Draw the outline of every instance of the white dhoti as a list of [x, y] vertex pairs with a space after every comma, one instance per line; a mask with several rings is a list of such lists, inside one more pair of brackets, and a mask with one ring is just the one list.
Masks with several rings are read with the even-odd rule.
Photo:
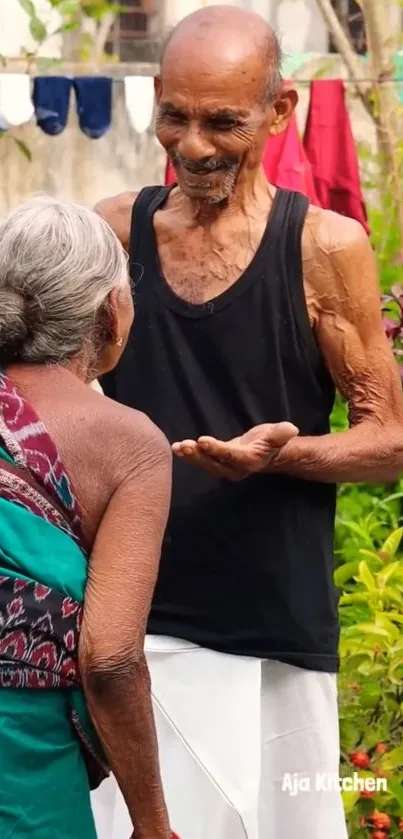
[[[158, 737], [161, 770], [171, 826], [181, 839], [293, 839], [348, 839], [341, 797], [335, 781], [339, 773], [339, 740], [336, 677], [332, 674], [305, 670], [285, 664], [217, 653], [177, 639], [147, 636], [146, 649], [152, 684], [152, 698]], [[126, 806], [114, 779], [109, 779], [91, 796], [99, 839], [129, 839], [132, 829]], [[302, 789], [293, 795], [303, 777]]]

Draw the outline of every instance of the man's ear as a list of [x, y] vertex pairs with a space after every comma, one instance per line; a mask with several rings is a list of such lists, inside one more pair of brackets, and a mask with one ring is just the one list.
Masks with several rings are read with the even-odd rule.
[[154, 88], [155, 96], [157, 103], [160, 101], [162, 90], [162, 85], [160, 76], [159, 75], [154, 78]]
[[296, 90], [290, 88], [283, 91], [272, 107], [274, 114], [274, 118], [270, 126], [269, 133], [272, 135], [276, 135], [285, 130], [295, 109], [298, 102], [298, 95]]

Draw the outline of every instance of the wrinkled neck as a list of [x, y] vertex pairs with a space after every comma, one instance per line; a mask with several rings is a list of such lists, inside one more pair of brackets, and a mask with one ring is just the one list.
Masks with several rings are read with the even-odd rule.
[[205, 201], [194, 201], [184, 196], [184, 208], [195, 224], [202, 226], [209, 227], [219, 220], [228, 219], [241, 215], [246, 216], [258, 206], [267, 204], [268, 197], [274, 198], [275, 189], [268, 182], [262, 167], [259, 168], [254, 179], [244, 179], [238, 182], [232, 194], [222, 202], [213, 203]]

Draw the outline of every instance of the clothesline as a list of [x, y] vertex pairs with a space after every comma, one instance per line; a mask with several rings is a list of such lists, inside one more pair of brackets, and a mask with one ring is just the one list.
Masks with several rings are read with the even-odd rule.
[[[105, 76], [111, 79], [112, 83], [123, 82], [126, 77], [155, 76], [158, 72], [158, 62], [125, 62], [111, 63], [106, 61], [104, 65], [75, 62], [56, 62], [52, 64], [50, 60], [34, 62], [29, 69], [21, 60], [9, 59], [6, 65], [0, 68], [0, 74], [28, 73], [31, 77], [54, 75], [72, 78], [76, 76], [89, 76], [94, 77]], [[381, 85], [388, 84], [403, 83], [403, 77], [400, 66], [398, 70], [399, 76], [378, 79], [365, 74], [360, 78], [356, 79], [348, 78], [342, 78], [344, 85], [370, 84], [377, 83]], [[299, 77], [291, 74], [287, 78], [294, 83], [300, 85], [310, 85], [313, 76]], [[314, 80], [324, 81], [341, 78], [340, 74], [331, 76], [316, 76], [314, 71]]]
[[[369, 78], [349, 79], [342, 79], [344, 84], [350, 84], [354, 85], [359, 84], [369, 83], [388, 84], [403, 83], [403, 77], [396, 77], [384, 79]], [[299, 79], [295, 77], [290, 77], [290, 81], [291, 81], [297, 84], [310, 84], [313, 79]], [[341, 77], [315, 77], [315, 81], [327, 81], [335, 79]]]

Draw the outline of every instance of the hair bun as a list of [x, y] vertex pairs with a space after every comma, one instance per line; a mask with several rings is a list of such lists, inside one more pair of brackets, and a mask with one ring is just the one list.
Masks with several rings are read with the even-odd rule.
[[23, 345], [27, 338], [30, 330], [27, 315], [27, 309], [26, 302], [22, 295], [10, 289], [4, 288], [0, 288], [0, 352], [3, 347], [7, 345], [7, 355], [10, 356], [10, 350], [17, 353], [19, 348]]

